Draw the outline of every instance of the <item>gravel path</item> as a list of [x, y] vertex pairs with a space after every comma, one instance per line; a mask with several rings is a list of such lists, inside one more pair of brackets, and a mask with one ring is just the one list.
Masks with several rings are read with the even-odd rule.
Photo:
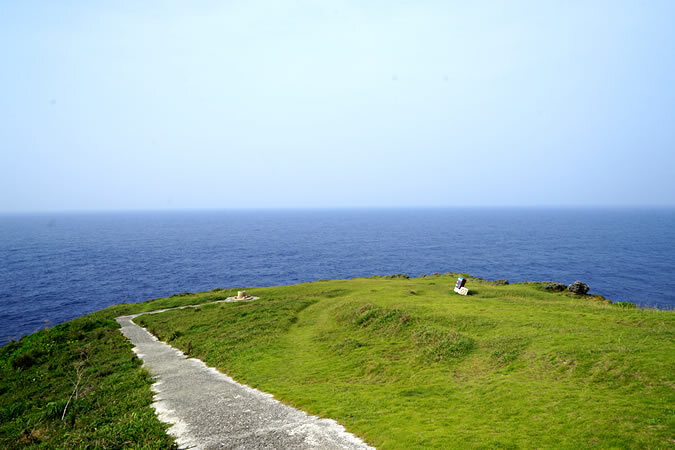
[[[133, 323], [132, 319], [142, 314], [121, 316], [116, 319], [122, 327], [121, 331], [135, 346], [134, 350], [156, 380], [152, 388], [155, 393], [154, 407], [160, 421], [173, 425], [167, 431], [175, 437], [180, 448], [296, 449], [303, 448], [340, 449], [362, 449], [371, 448], [334, 421], [315, 417], [281, 403], [268, 394], [238, 383], [228, 376], [208, 367], [200, 360], [188, 357], [180, 351], [160, 341], [143, 328]], [[167, 310], [158, 310], [150, 313], [162, 312]]]

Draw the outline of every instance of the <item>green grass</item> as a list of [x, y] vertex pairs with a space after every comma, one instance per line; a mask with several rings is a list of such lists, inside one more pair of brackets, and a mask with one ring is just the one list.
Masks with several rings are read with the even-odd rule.
[[143, 316], [135, 320], [164, 340], [249, 385], [274, 394], [279, 400], [319, 416], [334, 418], [372, 445], [384, 448], [437, 447], [672, 447], [675, 443], [675, 390], [674, 312], [614, 306], [601, 297], [545, 292], [540, 283], [505, 285], [473, 279], [467, 284], [473, 295], [464, 298], [451, 292], [455, 275], [408, 279], [402, 276], [314, 282], [294, 286], [248, 289], [261, 300], [249, 303], [220, 304]]
[[[600, 297], [545, 292], [540, 283], [506, 285], [470, 278], [468, 285], [472, 295], [464, 298], [452, 292], [455, 274], [411, 279], [401, 276], [323, 281], [292, 286], [247, 289], [262, 299], [247, 303], [211, 304], [136, 318], [138, 322], [166, 341], [247, 384], [274, 394], [279, 400], [317, 415], [336, 419], [371, 444], [382, 448], [463, 447], [673, 447], [675, 443], [675, 313], [611, 304]], [[32, 335], [0, 348], [0, 448], [24, 446], [117, 448], [122, 447], [166, 448], [174, 445], [151, 408], [150, 379], [112, 319], [119, 315], [225, 299], [236, 290], [218, 290], [197, 294], [184, 294], [142, 303], [118, 305]], [[80, 370], [82, 378], [77, 397], [65, 408]]]
[[151, 378], [131, 349], [132, 347], [119, 331], [119, 326], [113, 319], [118, 315], [223, 299], [233, 291], [216, 290], [206, 293], [174, 296], [138, 304], [123, 304], [47, 329], [42, 330], [0, 348], [0, 448], [32, 447], [69, 448], [119, 448], [123, 447], [170, 448], [174, 446], [174, 440], [166, 434], [167, 426], [159, 422], [150, 406], [152, 402]]

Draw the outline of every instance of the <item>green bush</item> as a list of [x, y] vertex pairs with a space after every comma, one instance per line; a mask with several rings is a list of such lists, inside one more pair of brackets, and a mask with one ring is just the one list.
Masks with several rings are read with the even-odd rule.
[[11, 364], [14, 369], [18, 369], [25, 370], [30, 368], [36, 364], [38, 356], [37, 352], [29, 351], [30, 352], [23, 353], [18, 355], [12, 359]]

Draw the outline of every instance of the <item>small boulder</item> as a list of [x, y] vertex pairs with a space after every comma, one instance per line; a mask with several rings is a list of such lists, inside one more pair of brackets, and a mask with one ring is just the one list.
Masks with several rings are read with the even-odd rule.
[[567, 287], [567, 286], [562, 283], [556, 282], [549, 282], [543, 286], [543, 289], [554, 292], [561, 292], [568, 288]]
[[587, 294], [589, 290], [589, 286], [586, 284], [579, 281], [575, 281], [575, 282], [571, 284], [568, 286], [568, 290], [574, 294], [583, 295]]

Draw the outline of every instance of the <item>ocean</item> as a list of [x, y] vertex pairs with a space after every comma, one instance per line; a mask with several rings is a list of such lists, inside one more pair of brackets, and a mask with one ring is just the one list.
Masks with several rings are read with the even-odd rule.
[[511, 282], [549, 280], [570, 283], [578, 279], [590, 285], [592, 292], [616, 301], [630, 301], [645, 307], [675, 308], [675, 209], [430, 209], [344, 210], [285, 210], [8, 214], [0, 215], [0, 345], [35, 331], [120, 302], [134, 302], [178, 293], [230, 288], [291, 284], [313, 280], [404, 273], [414, 276], [436, 272], [463, 272], [489, 279], [507, 279]]

